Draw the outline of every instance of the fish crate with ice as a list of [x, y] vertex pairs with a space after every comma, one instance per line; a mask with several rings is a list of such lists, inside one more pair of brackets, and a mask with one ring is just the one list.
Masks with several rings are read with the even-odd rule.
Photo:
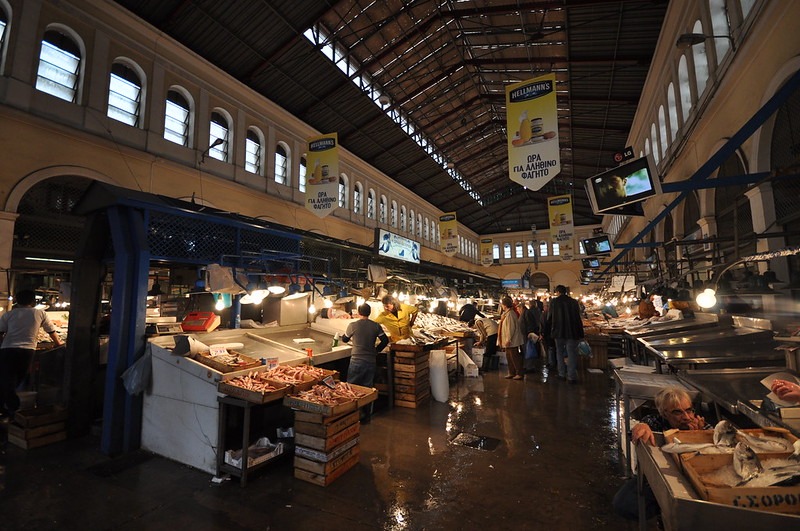
[[[750, 487], [746, 485], [730, 486], [720, 479], [733, 477], [733, 481], [740, 479], [732, 475], [733, 454], [714, 454], [710, 455], [694, 455], [684, 461], [684, 473], [702, 499], [711, 502], [760, 511], [790, 514], [800, 514], [800, 485], [784, 486]], [[761, 462], [767, 468], [772, 460], [784, 462], [790, 454], [779, 456], [762, 456]]]
[[[714, 430], [680, 430], [675, 429], [664, 432], [664, 438], [668, 444], [678, 442], [687, 445], [687, 453], [671, 453], [679, 468], [683, 469], [684, 462], [698, 453], [733, 453], [733, 447], [727, 448], [722, 447], [718, 448], [713, 447]], [[736, 441], [746, 440], [746, 437], [776, 439], [784, 442], [786, 448], [764, 448], [752, 445], [753, 450], [760, 456], [783, 456], [792, 450], [794, 442], [799, 439], [785, 428], [771, 427], [765, 428], [746, 428], [737, 430]], [[702, 445], [710, 445], [706, 448], [701, 448]]]

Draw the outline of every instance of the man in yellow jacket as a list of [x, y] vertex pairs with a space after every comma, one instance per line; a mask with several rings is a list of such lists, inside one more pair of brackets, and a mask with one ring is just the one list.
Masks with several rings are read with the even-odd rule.
[[410, 305], [399, 303], [394, 297], [386, 295], [382, 300], [384, 311], [379, 314], [374, 320], [378, 323], [386, 327], [392, 342], [411, 337], [412, 334], [411, 329], [416, 318], [418, 311], [416, 307]]

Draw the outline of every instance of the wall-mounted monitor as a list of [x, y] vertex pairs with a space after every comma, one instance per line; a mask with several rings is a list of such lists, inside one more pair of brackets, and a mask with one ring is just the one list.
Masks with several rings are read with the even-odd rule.
[[581, 240], [586, 254], [590, 256], [610, 253], [612, 250], [612, 246], [608, 234], [600, 236]]
[[616, 168], [594, 176], [586, 180], [585, 186], [593, 209], [596, 214], [606, 213], [633, 203], [639, 202], [661, 193], [661, 186], [652, 155], [648, 155], [621, 165]]
[[586, 278], [592, 278], [594, 275], [594, 271], [590, 269], [582, 269], [580, 272], [581, 277]]
[[599, 268], [601, 264], [600, 263], [600, 259], [594, 258], [586, 258], [582, 259], [582, 264], [584, 269], [592, 269]]
[[420, 263], [420, 244], [418, 242], [379, 228], [375, 228], [375, 252], [380, 256], [388, 257], [418, 264]]

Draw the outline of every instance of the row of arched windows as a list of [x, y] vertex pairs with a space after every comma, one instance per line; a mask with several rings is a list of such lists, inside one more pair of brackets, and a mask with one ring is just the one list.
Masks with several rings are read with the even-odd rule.
[[[51, 24], [45, 29], [41, 42], [35, 88], [70, 103], [81, 103], [87, 54], [83, 39], [69, 27], [59, 24]], [[435, 247], [440, 244], [439, 230], [436, 218], [408, 208], [365, 186], [360, 182], [355, 182], [351, 189], [349, 177], [344, 173], [339, 176], [338, 207], [386, 225], [400, 233]], [[234, 113], [222, 107], [213, 107], [208, 117], [208, 140], [204, 156], [232, 164], [234, 151], [240, 144], [244, 150], [243, 168], [249, 173], [264, 176], [269, 169], [266, 164], [265, 134], [258, 126], [247, 127], [244, 139], [237, 141], [234, 137]], [[113, 60], [109, 71], [106, 115], [111, 119], [135, 128], [145, 128], [147, 88], [147, 74], [136, 62], [127, 57], [118, 57]], [[206, 144], [194, 138], [197, 103], [191, 92], [182, 86], [176, 84], [168, 87], [164, 101], [163, 138], [172, 143], [189, 148]], [[305, 155], [300, 157], [295, 178], [293, 174], [291, 147], [280, 140], [275, 146], [272, 172], [275, 183], [305, 192], [308, 167]], [[6, 46], [9, 27], [9, 6], [0, 0], [0, 45]], [[461, 236], [460, 249], [462, 255], [477, 260], [478, 243]]]

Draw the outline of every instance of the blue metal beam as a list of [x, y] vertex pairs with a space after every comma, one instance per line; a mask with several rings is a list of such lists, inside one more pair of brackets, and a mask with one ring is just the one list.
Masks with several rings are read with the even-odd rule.
[[[686, 181], [704, 181], [742, 145], [794, 92], [800, 85], [800, 70], [798, 70], [717, 152]], [[627, 245], [638, 243], [642, 239], [662, 221], [687, 195], [688, 191], [684, 190], [672, 201], [635, 237]], [[605, 269], [596, 276], [602, 276], [609, 272], [624, 256], [629, 249], [620, 245], [624, 250], [616, 255]]]

